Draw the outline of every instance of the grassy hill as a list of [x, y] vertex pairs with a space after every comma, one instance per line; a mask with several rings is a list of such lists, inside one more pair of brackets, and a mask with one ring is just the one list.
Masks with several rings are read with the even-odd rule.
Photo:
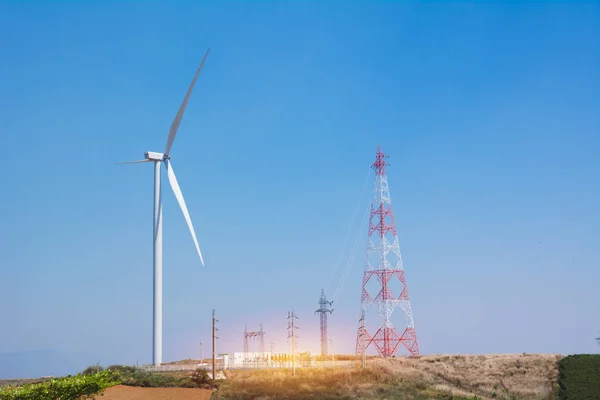
[[[366, 369], [362, 369], [356, 357], [345, 357], [356, 361], [341, 362], [334, 368], [298, 368], [296, 376], [292, 376], [290, 369], [241, 370], [225, 371], [228, 379], [217, 382], [218, 389], [212, 395], [212, 400], [268, 400], [283, 399], [290, 400], [319, 399], [332, 400], [361, 399], [366, 400], [389, 399], [443, 399], [464, 400], [468, 399], [537, 400], [573, 400], [596, 399], [600, 384], [600, 355], [577, 355], [562, 358], [558, 355], [524, 354], [505, 354], [501, 355], [434, 355], [411, 358], [403, 357], [388, 359], [369, 357]], [[198, 387], [190, 372], [166, 373], [150, 373], [137, 370], [133, 367], [109, 367], [120, 373], [119, 379], [124, 385], [151, 387]], [[26, 383], [11, 381], [4, 383], [21, 384]]]
[[558, 387], [557, 383], [558, 375], [557, 362], [560, 357], [556, 355], [451, 355], [425, 356], [417, 358], [371, 359], [366, 370], [358, 368], [334, 369], [298, 369], [296, 376], [291, 376], [289, 370], [256, 370], [230, 371], [228, 380], [221, 383], [220, 388], [211, 398], [216, 400], [255, 399], [366, 399], [502, 399], [536, 400], [556, 399]]

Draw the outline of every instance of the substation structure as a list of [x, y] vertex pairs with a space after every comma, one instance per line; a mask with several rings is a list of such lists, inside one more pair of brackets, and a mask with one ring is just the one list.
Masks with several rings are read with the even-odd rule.
[[[265, 332], [261, 323], [259, 331], [248, 332], [247, 327], [245, 325], [244, 338], [244, 362], [259, 361], [266, 361], [268, 357], [265, 351], [265, 345], [264, 340]], [[259, 351], [257, 354], [256, 352], [250, 353], [249, 350], [249, 343], [258, 340], [259, 344]]]

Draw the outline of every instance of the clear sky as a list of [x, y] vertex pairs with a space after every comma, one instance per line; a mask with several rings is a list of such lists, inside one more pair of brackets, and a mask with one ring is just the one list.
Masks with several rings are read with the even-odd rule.
[[0, 134], [5, 170], [0, 188], [0, 205], [4, 213], [0, 236], [1, 306], [0, 353], [52, 350], [78, 365], [150, 362], [152, 333], [152, 166], [114, 164], [143, 157], [144, 150], [163, 151], [168, 130], [205, 50], [211, 48], [172, 150], [172, 161], [192, 217], [207, 266], [201, 267], [184, 220], [170, 189], [164, 185], [164, 360], [199, 357], [199, 339], [209, 340], [211, 308], [216, 308], [220, 322], [219, 351], [242, 351], [244, 325], [257, 330], [261, 322], [276, 351], [286, 350], [286, 311], [297, 310], [300, 348], [318, 351], [317, 299], [341, 256], [341, 265], [329, 288], [331, 298], [355, 240], [358, 248], [329, 324], [336, 352], [354, 352], [367, 229], [349, 228], [358, 203], [358, 221], [368, 204], [373, 175], [360, 195], [378, 144], [390, 155], [389, 180], [419, 343], [423, 353], [483, 353], [526, 352], [586, 353], [600, 351], [594, 339], [600, 333], [600, 177], [600, 2], [482, 2], [478, 3], [332, 2], [171, 2], [0, 2], [0, 7]]

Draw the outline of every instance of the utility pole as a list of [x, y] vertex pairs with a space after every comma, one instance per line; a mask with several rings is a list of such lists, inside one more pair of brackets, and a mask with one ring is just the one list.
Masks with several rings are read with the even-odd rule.
[[274, 356], [274, 350], [275, 344], [276, 343], [272, 342], [270, 344], [270, 354], [269, 361], [273, 362], [272, 361]]
[[249, 344], [249, 337], [247, 329], [247, 326], [245, 326], [244, 335], [244, 363], [246, 363], [248, 362]]
[[260, 324], [259, 339], [260, 346], [260, 350], [262, 361], [263, 363], [265, 360], [265, 349], [264, 336], [264, 332], [262, 324]]
[[213, 308], [212, 315], [212, 377], [214, 382], [216, 379], [216, 362], [215, 358], [216, 350], [216, 339], [218, 339], [215, 332], [219, 330], [216, 327], [216, 322], [220, 322], [216, 319], [215, 315], [215, 311]]
[[201, 354], [200, 363], [203, 363], [203, 341], [201, 338], [200, 343], [200, 352]]
[[290, 331], [288, 334], [288, 338], [291, 338], [292, 356], [293, 375], [295, 375], [296, 370], [295, 355], [295, 338], [298, 338], [295, 334], [295, 329], [299, 329], [295, 324], [295, 319], [299, 318], [296, 316], [294, 311], [290, 312], [292, 313], [288, 312], [288, 330]]

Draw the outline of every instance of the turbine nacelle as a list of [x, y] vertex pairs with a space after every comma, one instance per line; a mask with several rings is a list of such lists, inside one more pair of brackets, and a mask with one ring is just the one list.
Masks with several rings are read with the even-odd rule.
[[168, 155], [166, 157], [163, 153], [153, 152], [146, 152], [145, 151], [144, 156], [146, 160], [155, 161], [163, 161], [170, 158]]

